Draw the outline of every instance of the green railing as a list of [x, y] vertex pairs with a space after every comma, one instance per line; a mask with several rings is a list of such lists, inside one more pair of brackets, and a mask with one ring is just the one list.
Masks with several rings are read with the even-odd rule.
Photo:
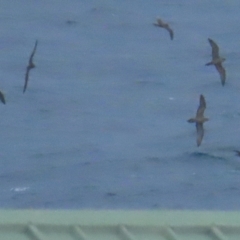
[[109, 240], [165, 240], [206, 240], [215, 239], [222, 240], [233, 239], [240, 240], [240, 212], [222, 212], [176, 211], [107, 211], [95, 211], [91, 210], [75, 211], [66, 211], [58, 210], [54, 211], [36, 210], [2, 210], [0, 213], [0, 239], [6, 240], [8, 239], [27, 240], [25, 239], [48, 240], [56, 239], [61, 240], [65, 239], [98, 240], [106, 239]]

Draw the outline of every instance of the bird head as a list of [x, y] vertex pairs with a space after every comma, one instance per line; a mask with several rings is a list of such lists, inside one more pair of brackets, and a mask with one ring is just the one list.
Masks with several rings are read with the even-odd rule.
[[205, 118], [204, 116], [203, 122], [209, 121], [209, 118]]
[[223, 63], [226, 59], [227, 58], [221, 58], [221, 59]]

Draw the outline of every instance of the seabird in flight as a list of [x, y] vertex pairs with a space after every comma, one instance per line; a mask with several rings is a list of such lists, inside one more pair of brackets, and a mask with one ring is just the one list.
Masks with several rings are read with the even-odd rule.
[[173, 30], [168, 26], [170, 25], [164, 22], [159, 18], [157, 18], [157, 22], [155, 23], [153, 23], [153, 25], [159, 27], [164, 28], [169, 32], [171, 40], [173, 40], [174, 35]]
[[222, 61], [223, 63], [226, 59], [219, 56], [219, 48], [217, 44], [211, 39], [209, 38], [208, 40], [212, 48], [212, 61], [208, 63], [206, 63], [206, 66], [213, 65], [215, 66], [220, 75], [222, 86], [224, 86], [226, 79], [226, 72], [223, 66], [222, 65]]
[[196, 116], [195, 118], [191, 118], [187, 121], [190, 123], [194, 123], [196, 124], [197, 136], [197, 146], [200, 146], [204, 135], [204, 131], [203, 124], [204, 122], [209, 120], [209, 119], [204, 117], [204, 112], [206, 108], [206, 102], [204, 97], [201, 93], [200, 98], [200, 103], [197, 111]]
[[26, 69], [25, 80], [23, 91], [23, 93], [26, 91], [28, 83], [29, 77], [29, 73], [31, 69], [35, 68], [35, 64], [33, 62], [33, 58], [36, 51], [37, 46], [38, 42], [38, 40], [36, 40], [34, 48], [30, 56], [28, 65]]

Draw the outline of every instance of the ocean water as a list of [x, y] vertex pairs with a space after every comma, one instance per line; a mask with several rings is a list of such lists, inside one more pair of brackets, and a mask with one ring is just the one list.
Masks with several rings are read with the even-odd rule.
[[[0, 57], [1, 74], [0, 89], [5, 93], [7, 105], [0, 105], [1, 116], [0, 187], [0, 208], [86, 209], [204, 209], [235, 210], [240, 208], [240, 158], [234, 154], [234, 150], [240, 150], [239, 134], [240, 130], [240, 43], [239, 16], [240, 2], [236, 0], [218, 1], [197, 0], [193, 2], [180, 0], [126, 1], [107, 0], [35, 1], [26, 0], [20, 1], [9, 0], [1, 2], [0, 15], [1, 20]], [[195, 115], [199, 102], [199, 94], [205, 95], [207, 106], [205, 114], [211, 120], [205, 124], [205, 134], [201, 147], [196, 147], [196, 131], [194, 125], [187, 123], [187, 119]], [[226, 85], [222, 88], [219, 77], [214, 67], [203, 66], [211, 59], [211, 48], [208, 42], [209, 37], [215, 40], [220, 48], [220, 54], [227, 59], [224, 63], [227, 73]], [[36, 38], [39, 42], [34, 61], [37, 67], [30, 72], [30, 78], [27, 92], [22, 93], [26, 66]], [[171, 24], [175, 34], [172, 42], [167, 31], [153, 26], [157, 16]]]

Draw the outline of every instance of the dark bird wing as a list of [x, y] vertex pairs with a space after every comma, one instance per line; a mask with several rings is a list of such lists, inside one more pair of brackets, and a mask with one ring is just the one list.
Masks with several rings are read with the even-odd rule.
[[204, 135], [203, 123], [198, 123], [197, 121], [196, 125], [197, 133], [197, 146], [200, 146]]
[[34, 48], [30, 56], [29, 60], [29, 64], [33, 64], [33, 58], [36, 51], [37, 46], [38, 42], [38, 40], [36, 40]]
[[168, 30], [168, 31], [170, 35], [171, 40], [173, 40], [174, 34], [173, 30], [172, 30], [169, 26], [165, 28]]
[[204, 116], [204, 112], [206, 108], [206, 102], [204, 97], [201, 93], [200, 98], [200, 103], [196, 114], [196, 118], [202, 118]]
[[240, 156], [240, 151], [236, 150], [234, 150], [237, 156]]
[[226, 72], [221, 63], [217, 63], [219, 64], [215, 64], [215, 66], [220, 75], [222, 85], [224, 86], [226, 79]]
[[4, 95], [0, 90], [0, 99], [3, 104], [6, 104]]
[[27, 67], [25, 77], [25, 81], [23, 91], [23, 93], [26, 91], [29, 77], [29, 73], [30, 69], [31, 68]]
[[208, 38], [208, 40], [212, 48], [212, 57], [213, 59], [218, 58], [219, 58], [219, 47], [218, 46], [212, 39]]

